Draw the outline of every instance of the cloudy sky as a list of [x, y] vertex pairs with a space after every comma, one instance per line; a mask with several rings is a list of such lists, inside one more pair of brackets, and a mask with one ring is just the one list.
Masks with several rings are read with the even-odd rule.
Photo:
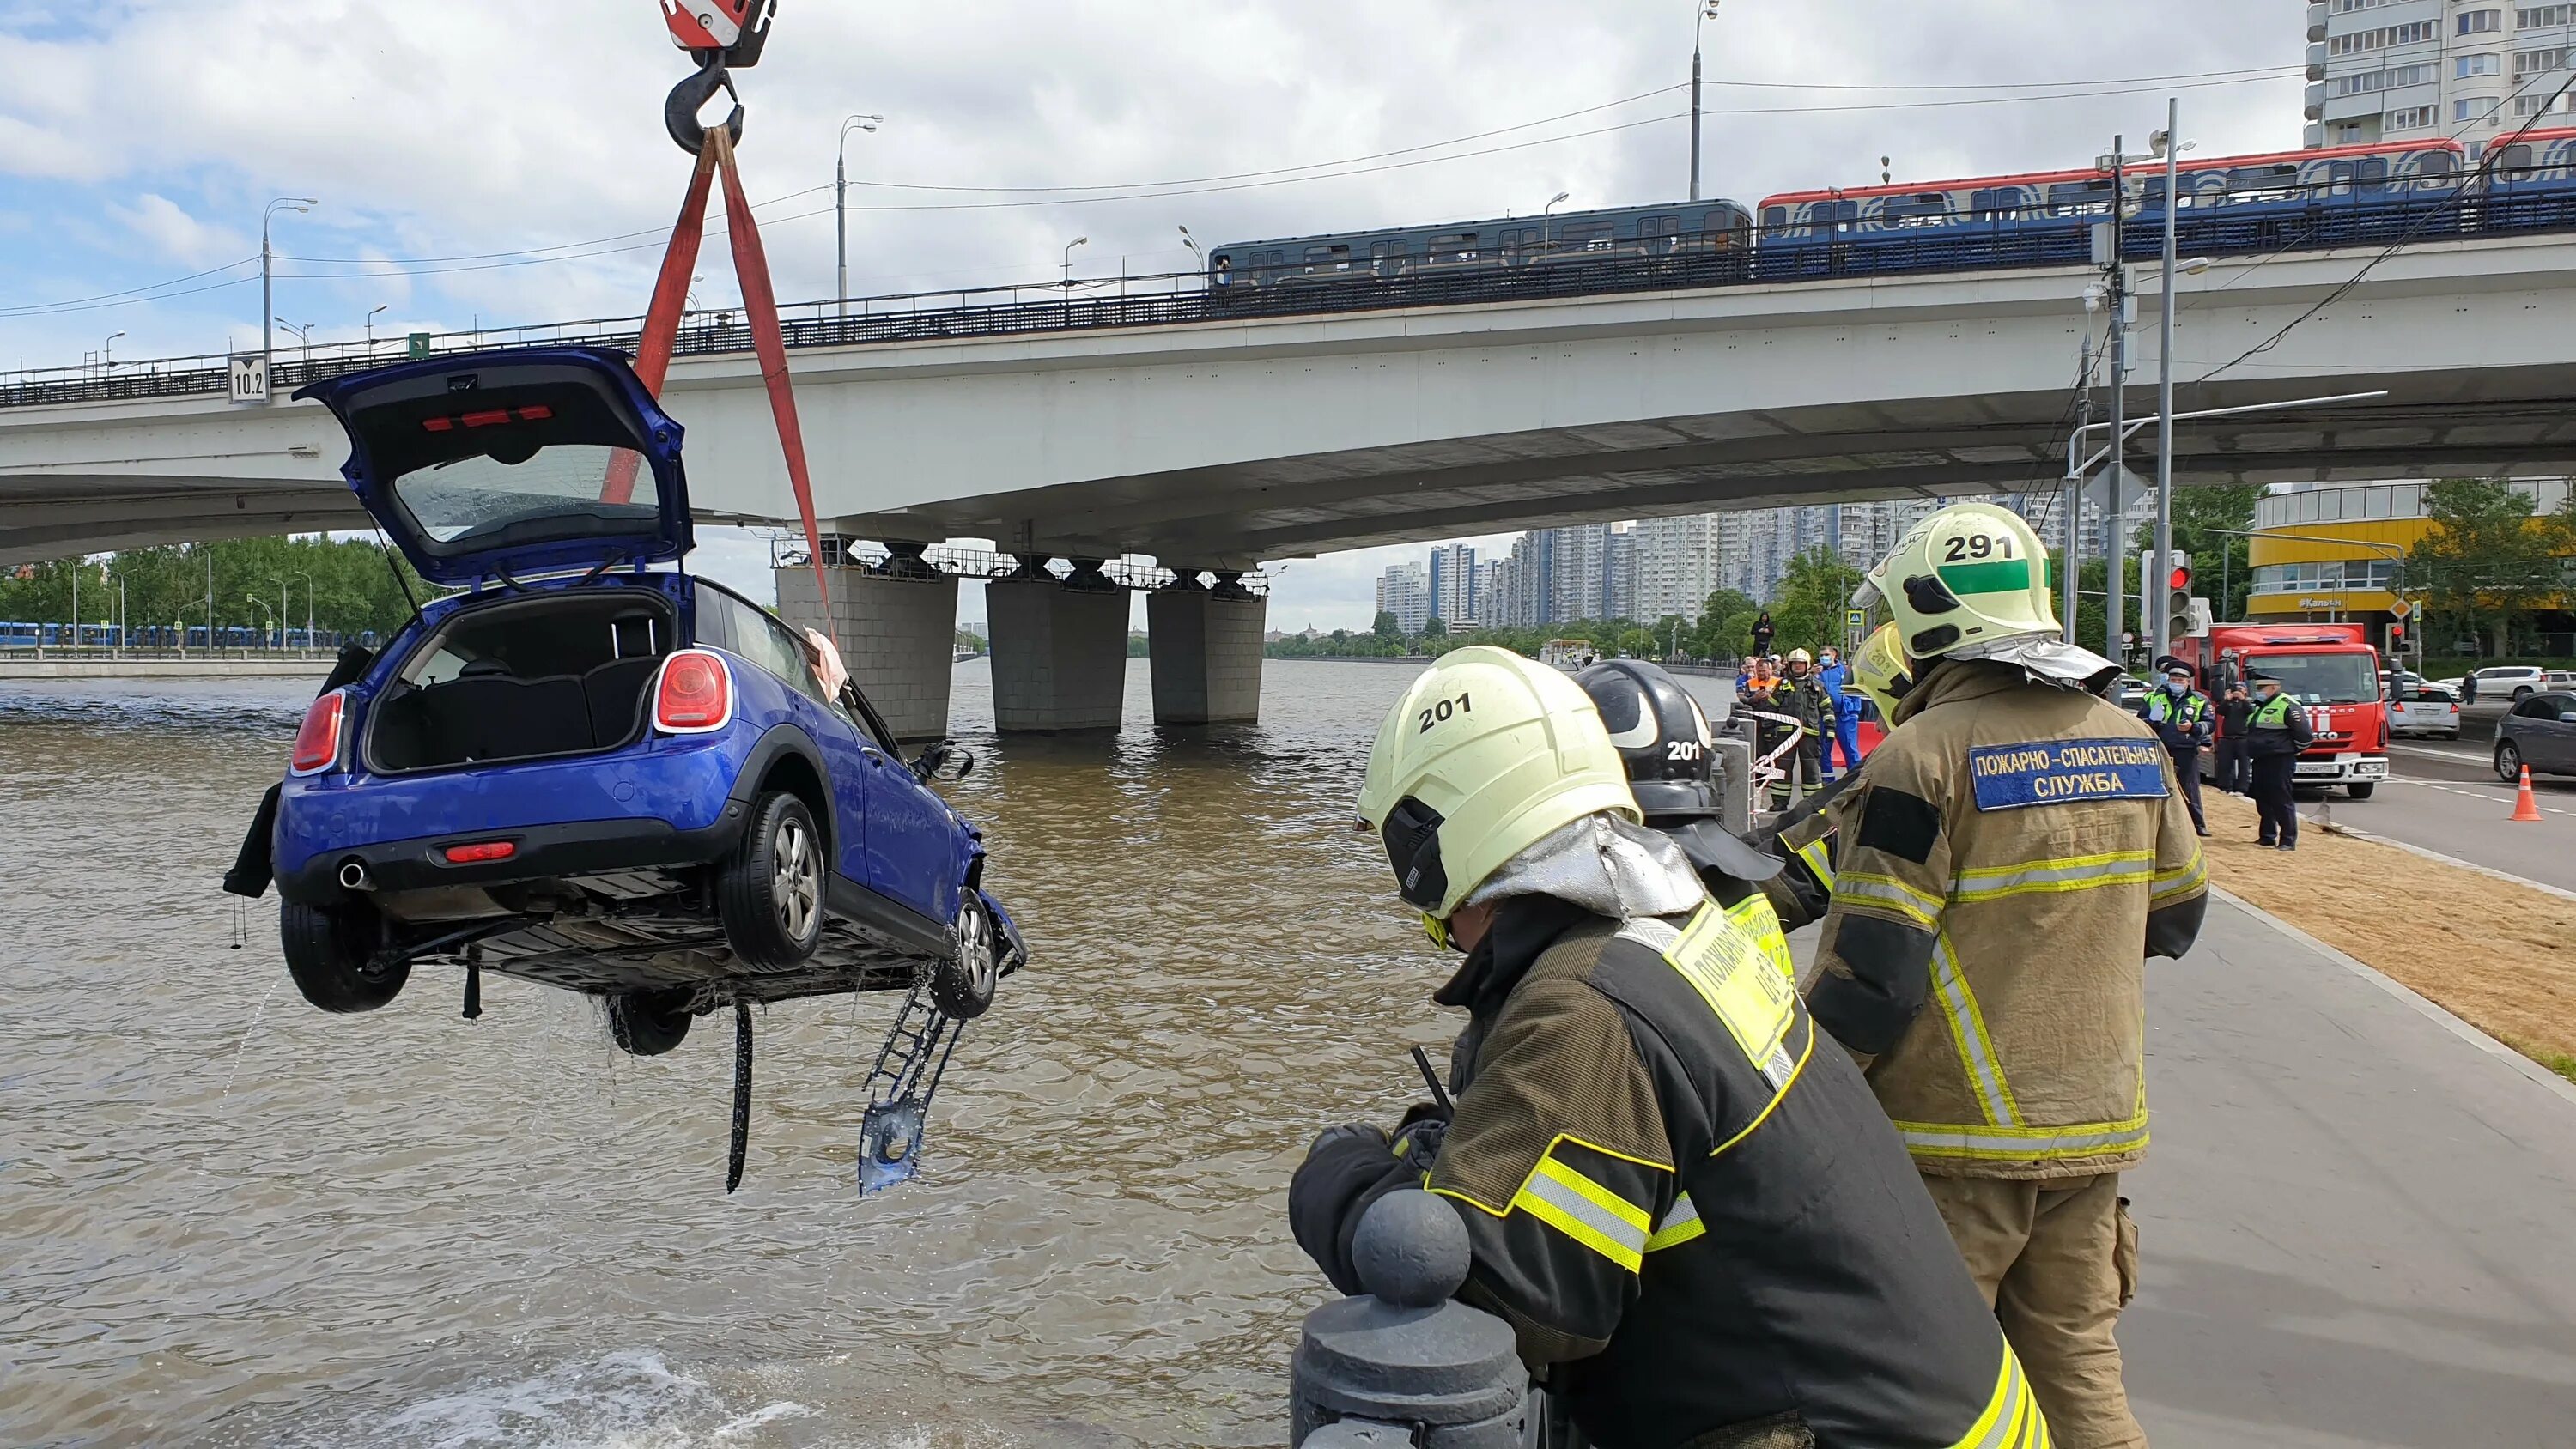
[[[965, 0], [906, 6], [789, 0], [766, 60], [742, 77], [752, 112], [743, 160], [783, 299], [832, 293], [834, 140], [845, 115], [881, 113], [882, 128], [850, 135], [852, 293], [881, 294], [1053, 278], [1069, 239], [1082, 274], [1184, 270], [1178, 225], [1207, 242], [1535, 211], [1560, 190], [1575, 208], [1673, 199], [1686, 191], [1692, 0], [1488, 0], [1476, 5], [1321, 5], [1274, 0], [1086, 0], [1078, 5]], [[687, 164], [659, 127], [661, 96], [686, 69], [649, 0], [91, 0], [0, 1], [0, 368], [75, 366], [110, 344], [118, 361], [257, 345], [259, 217], [271, 197], [316, 196], [318, 208], [278, 219], [277, 312], [322, 339], [382, 334], [640, 313]], [[2083, 165], [2120, 130], [2138, 144], [2176, 93], [2203, 155], [2296, 147], [2303, 7], [2280, 0], [2170, 0], [2154, 6], [2051, 0], [1727, 0], [1708, 24], [1704, 190], [1748, 202], [1777, 190], [1876, 181], [1882, 154], [1902, 180]], [[1274, 597], [1275, 627], [1366, 625], [1377, 570], [1417, 549], [1361, 551], [1288, 566]], [[737, 299], [719, 242], [706, 251], [702, 306]], [[729, 537], [709, 549], [719, 573], [766, 559], [756, 540]]]

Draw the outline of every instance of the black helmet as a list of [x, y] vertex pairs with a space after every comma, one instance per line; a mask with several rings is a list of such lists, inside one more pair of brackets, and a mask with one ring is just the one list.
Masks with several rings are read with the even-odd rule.
[[1622, 659], [1600, 663], [1577, 674], [1576, 681], [1595, 703], [1649, 825], [1717, 814], [1721, 804], [1713, 781], [1713, 739], [1710, 724], [1700, 704], [1662, 667], [1644, 660]]

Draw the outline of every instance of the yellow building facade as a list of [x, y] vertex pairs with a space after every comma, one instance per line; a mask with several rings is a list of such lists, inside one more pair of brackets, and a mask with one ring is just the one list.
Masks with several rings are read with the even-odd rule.
[[[2260, 498], [2248, 551], [2253, 580], [2246, 611], [2253, 622], [2359, 622], [2374, 625], [2374, 638], [2384, 643], [2405, 554], [2432, 529], [2425, 513], [2426, 483], [2403, 481], [2365, 484], [2304, 484]], [[2565, 503], [2570, 485], [2567, 479], [2512, 480], [2511, 487], [2535, 499], [2535, 515], [2553, 512]]]

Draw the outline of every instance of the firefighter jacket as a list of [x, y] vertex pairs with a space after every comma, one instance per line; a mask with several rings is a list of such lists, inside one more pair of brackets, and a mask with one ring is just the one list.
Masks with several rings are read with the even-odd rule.
[[1831, 734], [1835, 731], [1836, 713], [1834, 705], [1816, 674], [1812, 670], [1803, 677], [1784, 676], [1775, 695], [1775, 707], [1778, 712], [1797, 719], [1810, 735]]
[[1835, 874], [1809, 1003], [1817, 1021], [1867, 1062], [1868, 1081], [1925, 1173], [2043, 1180], [2119, 1171], [2139, 1161], [2149, 1141], [2143, 1063], [2145, 957], [2179, 957], [2195, 940], [2205, 906], [2206, 870], [2167, 755], [2142, 721], [2090, 693], [2037, 683], [2007, 663], [1939, 661], [1898, 706], [1898, 728], [1834, 807]]
[[1509, 899], [1464, 969], [1435, 998], [1472, 1013], [1453, 1066], [1457, 1108], [1423, 1174], [1416, 1129], [1393, 1143], [1345, 1128], [1326, 1134], [1291, 1186], [1291, 1216], [1299, 1239], [1346, 1292], [1357, 1288], [1348, 1248], [1360, 1215], [1379, 1193], [1420, 1182], [1454, 1203], [1474, 1246], [1464, 1299], [1510, 1322], [1525, 1360], [1601, 1449], [1731, 1443], [1767, 1428], [1829, 1446], [2045, 1445], [2045, 1429], [2018, 1367], [1901, 1146], [1847, 1056], [1820, 1036], [1751, 924], [1765, 914], [1756, 895], [1742, 921], [1711, 901], [1689, 916], [1618, 923], [1543, 895]]
[[1784, 931], [1794, 931], [1822, 919], [1830, 903], [1834, 878], [1832, 855], [1836, 839], [1832, 804], [1866, 774], [1866, 760], [1858, 769], [1847, 771], [1751, 836], [1754, 847], [1782, 861], [1780, 872], [1761, 881], [1761, 887]]
[[2147, 723], [2169, 752], [2178, 757], [2194, 755], [2211, 737], [2215, 720], [2209, 701], [2199, 691], [2187, 689], [2178, 699], [2167, 688], [2159, 687], [2151, 692], [2139, 711], [2139, 717]]
[[2294, 756], [2314, 742], [2313, 730], [2303, 707], [2283, 691], [2257, 705], [2248, 719], [2247, 746], [2250, 755], [2264, 757]]

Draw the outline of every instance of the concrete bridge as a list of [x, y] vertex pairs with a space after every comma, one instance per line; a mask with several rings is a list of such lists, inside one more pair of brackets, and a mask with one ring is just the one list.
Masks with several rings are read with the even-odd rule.
[[[2085, 313], [2086, 268], [1876, 277], [799, 349], [793, 358], [820, 508], [840, 535], [900, 542], [982, 537], [1025, 559], [1150, 554], [1185, 575], [1319, 552], [1506, 528], [1807, 502], [2006, 491], [2058, 476]], [[2177, 374], [2188, 383], [2298, 322], [2284, 340], [2181, 394], [2186, 409], [2385, 389], [2384, 401], [2256, 414], [2186, 426], [2177, 437], [2178, 477], [2205, 482], [2566, 471], [2576, 448], [2576, 237], [2541, 234], [2410, 245], [2343, 290], [2376, 252], [2296, 252], [2226, 261], [2183, 283]], [[289, 404], [235, 408], [215, 395], [0, 407], [0, 562], [153, 541], [352, 526], [361, 522], [334, 474], [344, 448], [320, 409]], [[751, 357], [684, 357], [666, 392], [690, 432], [693, 502], [710, 519], [779, 519], [794, 512]], [[1070, 626], [1051, 603], [1020, 626], [1046, 636], [1071, 679], [1113, 670], [1124, 627]], [[1011, 663], [1010, 607], [996, 601], [997, 666]], [[2136, 378], [2153, 378], [2154, 328], [2140, 328]], [[1049, 683], [1031, 719], [1074, 719]], [[1259, 620], [1226, 634], [1257, 652]], [[1030, 578], [1052, 600], [1074, 594]]]

